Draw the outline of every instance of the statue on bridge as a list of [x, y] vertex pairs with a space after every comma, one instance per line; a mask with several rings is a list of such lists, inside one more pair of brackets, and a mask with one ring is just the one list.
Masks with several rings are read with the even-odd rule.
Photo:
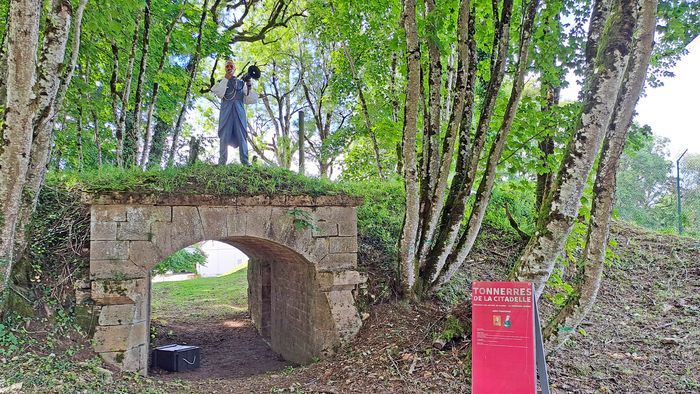
[[228, 145], [239, 149], [241, 164], [248, 165], [247, 120], [244, 104], [257, 104], [258, 95], [252, 88], [252, 79], [258, 79], [260, 75], [258, 67], [252, 66], [248, 73], [241, 79], [234, 76], [235, 68], [234, 60], [228, 59], [225, 66], [226, 70], [225, 77], [212, 87], [211, 91], [221, 99], [219, 119], [218, 135], [220, 139], [219, 164], [224, 165], [228, 160]]

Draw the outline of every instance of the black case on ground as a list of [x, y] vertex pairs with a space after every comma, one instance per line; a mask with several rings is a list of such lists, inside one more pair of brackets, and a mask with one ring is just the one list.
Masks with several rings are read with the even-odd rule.
[[153, 352], [153, 360], [152, 365], [155, 367], [174, 372], [179, 372], [192, 370], [200, 367], [200, 348], [196, 346], [191, 346], [172, 344], [155, 348]]

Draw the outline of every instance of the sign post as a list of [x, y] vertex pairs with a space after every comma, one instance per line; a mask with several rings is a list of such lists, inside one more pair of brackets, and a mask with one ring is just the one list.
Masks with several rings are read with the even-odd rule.
[[472, 393], [477, 394], [503, 393], [520, 394], [534, 394], [537, 389], [537, 372], [539, 372], [541, 385], [544, 394], [548, 393], [546, 370], [539, 323], [536, 319], [536, 307], [532, 283], [520, 282], [474, 282], [472, 288]]

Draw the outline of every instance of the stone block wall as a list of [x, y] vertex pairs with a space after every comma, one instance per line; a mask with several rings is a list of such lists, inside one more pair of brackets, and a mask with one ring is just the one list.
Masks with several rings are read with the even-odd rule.
[[249, 256], [249, 307], [252, 319], [263, 337], [267, 338], [273, 349], [291, 361], [302, 363], [330, 353], [357, 333], [361, 324], [354, 302], [352, 290], [366, 279], [357, 272], [357, 233], [356, 206], [360, 201], [346, 197], [272, 196], [233, 197], [207, 196], [147, 196], [111, 194], [88, 198], [91, 205], [91, 298], [95, 303], [98, 316], [95, 332], [95, 349], [106, 361], [123, 370], [148, 372], [148, 337], [150, 318], [150, 270], [161, 260], [178, 250], [204, 240], [218, 240], [237, 247]]

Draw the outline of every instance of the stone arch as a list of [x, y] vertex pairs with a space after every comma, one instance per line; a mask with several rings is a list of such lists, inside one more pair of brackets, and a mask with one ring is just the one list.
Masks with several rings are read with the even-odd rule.
[[148, 330], [150, 315], [150, 270], [161, 260], [178, 250], [204, 240], [216, 240], [228, 243], [240, 249], [249, 256], [249, 308], [253, 322], [274, 350], [290, 361], [304, 363], [331, 353], [341, 344], [352, 338], [360, 328], [361, 321], [355, 306], [353, 290], [366, 279], [357, 271], [357, 234], [356, 207], [361, 200], [344, 197], [285, 197], [272, 198], [265, 196], [226, 199], [209, 196], [160, 197], [159, 196], [115, 195], [91, 197], [91, 239], [90, 262], [91, 296], [99, 310], [95, 335], [95, 349], [107, 362], [124, 370], [148, 372]]

